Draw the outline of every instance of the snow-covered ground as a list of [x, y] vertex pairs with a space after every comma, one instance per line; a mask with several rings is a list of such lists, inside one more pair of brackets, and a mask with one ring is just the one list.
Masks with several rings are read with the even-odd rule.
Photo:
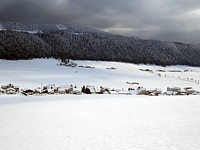
[[[41, 96], [4, 95], [3, 95], [0, 95], [0, 150], [200, 150], [200, 96], [160, 96], [156, 97], [132, 95], [63, 95]], [[164, 92], [168, 86], [174, 86], [183, 87], [190, 86], [200, 91], [200, 86], [197, 82], [200, 77], [200, 67], [177, 66], [165, 67], [149, 65], [138, 65], [125, 63], [90, 61], [76, 61], [77, 65], [91, 66], [95, 69], [83, 68], [72, 68], [58, 65], [59, 61], [51, 59], [36, 59], [32, 60], [10, 61], [0, 60], [0, 85], [11, 83], [18, 85], [22, 88], [34, 88], [39, 87], [43, 82], [43, 85], [53, 83], [57, 85], [69, 85], [71, 84], [79, 86], [85, 85], [104, 86], [112, 88], [125, 89], [134, 86], [125, 82], [139, 82], [141, 86], [148, 88], [161, 88]], [[186, 72], [157, 72], [159, 70], [182, 70], [180, 71], [189, 70]], [[151, 69], [154, 73], [138, 70], [140, 69]], [[106, 70], [110, 67], [116, 67], [116, 70]], [[183, 78], [190, 78], [188, 81]], [[161, 77], [157, 76], [160, 73]]]
[[[0, 60], [0, 84], [5, 84], [12, 83], [21, 87], [19, 88], [35, 88], [40, 87], [41, 83], [44, 85], [50, 84], [63, 85], [76, 85], [80, 87], [84, 85], [93, 85], [97, 87], [101, 86], [106, 87], [118, 89], [127, 89], [130, 87], [137, 87], [138, 85], [134, 86], [126, 83], [127, 82], [138, 82], [142, 86], [146, 88], [161, 88], [164, 92], [168, 86], [172, 87], [177, 86], [182, 88], [185, 87], [192, 87], [200, 92], [200, 84], [194, 81], [200, 81], [200, 67], [178, 66], [163, 67], [159, 66], [149, 65], [138, 65], [127, 63], [112, 62], [90, 61], [74, 61], [80, 66], [89, 66], [94, 67], [94, 69], [84, 68], [80, 68], [78, 67], [74, 68], [56, 65], [60, 63], [58, 60], [50, 59], [35, 59], [33, 60], [26, 60], [14, 61]], [[157, 72], [157, 70], [182, 70], [180, 71], [189, 70], [186, 72], [162, 72]], [[140, 69], [150, 69], [154, 71], [154, 73], [147, 72], [138, 70]], [[117, 70], [107, 70], [107, 68], [116, 66]], [[188, 80], [183, 80], [183, 78], [193, 78], [193, 81]], [[160, 78], [158, 75], [158, 73], [162, 75]], [[177, 78], [180, 77], [181, 79]]]
[[200, 96], [168, 96], [156, 97], [138, 96], [96, 95], [66, 95], [64, 96], [32, 96], [28, 97], [16, 96], [0, 96], [0, 149], [5, 150], [200, 150]]

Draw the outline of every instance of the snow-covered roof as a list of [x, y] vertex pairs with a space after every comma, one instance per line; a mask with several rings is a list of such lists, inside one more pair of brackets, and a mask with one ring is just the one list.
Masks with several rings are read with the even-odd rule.
[[15, 89], [13, 88], [7, 88], [7, 91], [15, 91]]
[[63, 91], [68, 90], [74, 87], [71, 85], [60, 85], [58, 88], [59, 91]]
[[5, 90], [1, 88], [0, 87], [0, 91], [4, 92]]
[[47, 90], [49, 93], [54, 92], [54, 89], [47, 89]]

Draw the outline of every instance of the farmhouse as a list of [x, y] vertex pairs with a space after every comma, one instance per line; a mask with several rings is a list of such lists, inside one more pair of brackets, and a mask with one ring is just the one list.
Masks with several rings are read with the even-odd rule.
[[105, 87], [100, 86], [100, 87], [101, 88], [96, 90], [97, 94], [110, 94], [109, 89]]
[[6, 92], [6, 94], [15, 94], [19, 93], [19, 86], [15, 86], [12, 84], [7, 84], [9, 85], [4, 85], [1, 87], [2, 91]]
[[112, 70], [117, 70], [117, 68], [115, 67], [110, 67], [105, 69]]
[[160, 96], [158, 95], [162, 94], [162, 90], [160, 89], [156, 89], [158, 88], [154, 89], [143, 89], [138, 92], [138, 95], [142, 95], [155, 96]]
[[60, 66], [73, 67], [74, 68], [78, 65], [76, 63], [72, 61], [67, 59], [68, 60], [62, 60], [62, 63], [61, 61]]
[[40, 95], [41, 93], [42, 92], [40, 87], [39, 87], [35, 89], [35, 95]]
[[30, 95], [34, 95], [35, 93], [35, 91], [30, 89], [26, 89], [24, 90], [23, 90], [22, 94], [26, 96]]
[[95, 86], [85, 85], [87, 86], [83, 86], [82, 89], [82, 91], [80, 92], [87, 94], [96, 94], [96, 91]]
[[149, 95], [154, 92], [152, 91], [154, 90], [149, 89], [143, 89], [139, 91], [138, 90], [138, 95]]
[[110, 90], [107, 88], [104, 89], [103, 87], [100, 91], [101, 94], [111, 94], [111, 90]]
[[193, 94], [195, 91], [192, 87], [187, 87], [183, 88], [185, 89], [187, 95]]
[[58, 88], [58, 93], [61, 94], [71, 94], [73, 90], [73, 85], [60, 85]]
[[77, 87], [74, 87], [71, 93], [72, 94], [81, 95], [82, 93], [81, 92], [81, 88]]
[[7, 88], [6, 90], [6, 94], [17, 94], [16, 90], [13, 88]]
[[184, 89], [179, 88], [181, 87], [167, 87], [167, 91], [164, 93], [167, 95], [186, 95], [187, 93], [188, 92]]
[[137, 82], [125, 82], [128, 84], [132, 84], [135, 85], [133, 84], [139, 85], [139, 83]]
[[58, 93], [58, 89], [55, 84], [48, 84], [46, 88], [48, 94], [53, 94]]

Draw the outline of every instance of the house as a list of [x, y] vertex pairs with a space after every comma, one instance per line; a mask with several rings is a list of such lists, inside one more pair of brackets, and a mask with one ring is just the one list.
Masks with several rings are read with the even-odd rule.
[[149, 95], [154, 92], [152, 91], [154, 90], [149, 89], [143, 89], [139, 91], [138, 90], [138, 95]]
[[96, 93], [99, 94], [110, 94], [109, 89], [105, 87], [100, 86], [100, 89], [96, 89]]
[[167, 87], [167, 91], [164, 93], [167, 95], [178, 95], [176, 94], [181, 93], [181, 88], [179, 87]]
[[[7, 84], [9, 85], [4, 85], [0, 88], [5, 91], [6, 91], [6, 94], [10, 93], [14, 93], [16, 93], [14, 94], [19, 93], [19, 86], [15, 86], [12, 84]], [[16, 92], [14, 92], [14, 91], [15, 91]]]
[[186, 87], [184, 88], [185, 90], [187, 95], [190, 95], [194, 93], [196, 91], [191, 87]]
[[130, 94], [131, 92], [131, 95], [139, 95], [140, 92], [144, 90], [146, 90], [141, 86], [140, 86], [133, 88], [134, 87], [129, 87], [128, 90]]
[[158, 88], [157, 88], [154, 90], [153, 91], [150, 95], [151, 96], [158, 96], [162, 94], [162, 90]]
[[96, 94], [96, 91], [95, 86], [85, 85], [87, 86], [83, 86], [82, 89], [82, 91], [80, 92], [87, 94]]
[[35, 95], [41, 95], [42, 91], [40, 87], [36, 88], [34, 92], [35, 92]]
[[55, 84], [48, 84], [46, 88], [48, 94], [53, 94], [58, 93], [58, 92], [57, 88]]
[[24, 90], [23, 90], [22, 94], [26, 96], [30, 95], [34, 95], [35, 93], [35, 91], [30, 89], [26, 89]]
[[167, 87], [167, 91], [163, 94], [170, 95], [186, 95], [186, 91], [185, 90], [180, 88], [181, 87]]
[[58, 88], [58, 93], [61, 94], [71, 94], [73, 90], [73, 85], [60, 85]]
[[132, 84], [135, 85], [133, 84], [139, 85], [139, 83], [137, 82], [125, 82], [128, 84]]
[[57, 93], [58, 89], [55, 84], [48, 84], [48, 85], [43, 87], [42, 90], [43, 91], [41, 91], [39, 87], [37, 90], [39, 92], [41, 92], [44, 94], [53, 94], [58, 93], [58, 91]]
[[71, 94], [80, 95], [82, 94], [81, 90], [82, 90], [80, 86], [80, 88], [78, 87], [74, 87], [71, 93]]
[[181, 89], [176, 95], [187, 95], [187, 91], [185, 89]]
[[70, 60], [62, 60], [62, 63], [61, 61], [60, 66], [73, 67], [74, 68], [78, 65], [76, 63]]
[[198, 91], [194, 91], [196, 92], [192, 93], [192, 95], [200, 95], [200, 92]]
[[179, 87], [167, 87], [167, 91], [170, 91], [177, 92], [181, 91], [181, 88]]
[[16, 89], [12, 88], [7, 88], [6, 90], [6, 94], [17, 94], [17, 93]]
[[144, 71], [153, 73], [153, 70], [147, 69], [139, 69], [140, 71]]
[[162, 94], [162, 90], [160, 89], [156, 89], [158, 88], [154, 89], [143, 89], [138, 92], [138, 95], [142, 95], [155, 96], [160, 96], [158, 95]]
[[8, 88], [10, 88], [14, 89], [16, 93], [19, 93], [19, 86], [15, 86], [12, 84], [7, 84], [9, 85], [5, 85], [1, 86], [2, 89], [6, 91], [7, 91], [7, 89], [11, 90]]
[[110, 67], [105, 69], [112, 70], [117, 70], [117, 68], [115, 67]]

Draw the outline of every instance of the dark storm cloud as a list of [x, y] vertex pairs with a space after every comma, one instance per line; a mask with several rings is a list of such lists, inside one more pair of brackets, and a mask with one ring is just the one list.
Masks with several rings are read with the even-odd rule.
[[200, 0], [100, 0], [96, 1], [92, 0], [0, 0], [0, 21], [7, 21], [28, 22], [33, 23], [69, 23], [93, 27], [103, 30], [120, 34], [137, 36], [143, 38], [151, 38], [172, 41], [179, 41], [196, 43], [200, 43], [200, 41], [198, 41], [200, 25]]

